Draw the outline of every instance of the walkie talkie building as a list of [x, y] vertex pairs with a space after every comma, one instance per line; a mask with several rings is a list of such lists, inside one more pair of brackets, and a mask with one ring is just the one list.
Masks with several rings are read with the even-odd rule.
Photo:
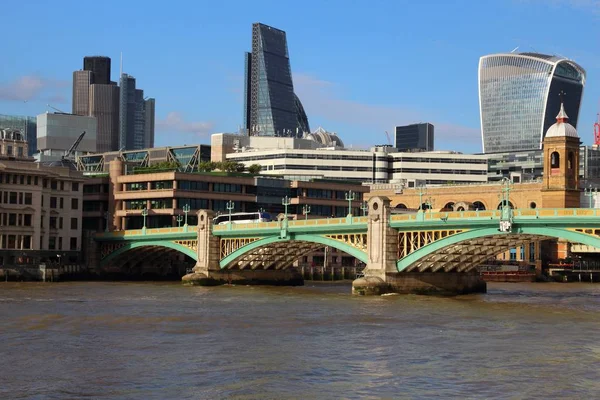
[[496, 153], [540, 149], [545, 133], [554, 122], [560, 108], [562, 94], [565, 109], [570, 117], [571, 124], [576, 128], [586, 75], [585, 70], [576, 63], [566, 58], [536, 53], [509, 53], [481, 56], [479, 63], [479, 99], [483, 149], [483, 153]]

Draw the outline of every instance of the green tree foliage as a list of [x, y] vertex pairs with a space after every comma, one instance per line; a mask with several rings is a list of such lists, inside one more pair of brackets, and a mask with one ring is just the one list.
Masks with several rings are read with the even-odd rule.
[[257, 164], [253, 164], [249, 166], [248, 165], [247, 169], [249, 173], [254, 174], [259, 174], [261, 170], [261, 165]]

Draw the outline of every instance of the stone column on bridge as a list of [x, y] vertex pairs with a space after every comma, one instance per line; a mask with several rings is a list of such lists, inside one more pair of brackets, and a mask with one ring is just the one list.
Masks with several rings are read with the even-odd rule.
[[389, 291], [389, 286], [386, 282], [386, 277], [388, 273], [397, 273], [398, 239], [398, 231], [390, 227], [390, 198], [377, 196], [368, 200], [368, 215], [367, 264], [364, 271], [364, 277], [356, 279], [353, 283], [353, 293], [369, 295], [374, 294], [382, 294]]
[[186, 275], [181, 279], [186, 283], [204, 285], [214, 285], [221, 284], [211, 277], [211, 272], [220, 272], [219, 238], [212, 234], [213, 219], [216, 214], [210, 210], [199, 210], [197, 214], [198, 218], [197, 233], [197, 261], [192, 273]]

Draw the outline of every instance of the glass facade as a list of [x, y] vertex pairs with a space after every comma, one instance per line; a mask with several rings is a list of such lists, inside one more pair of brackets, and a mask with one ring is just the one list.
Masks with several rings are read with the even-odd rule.
[[245, 86], [244, 119], [245, 127], [249, 135], [299, 137], [310, 131], [307, 117], [300, 101], [294, 93], [289, 57], [285, 32], [263, 24], [254, 23], [252, 33], [252, 53], [247, 53], [245, 59]]
[[0, 114], [0, 129], [6, 128], [7, 129], [12, 129], [19, 130], [25, 137], [28, 144], [28, 156], [32, 156], [37, 150], [37, 121], [36, 117], [6, 115]]
[[479, 61], [479, 94], [483, 147], [484, 153], [496, 153], [540, 149], [545, 132], [553, 124], [560, 109], [560, 92], [566, 93], [563, 99], [566, 112], [570, 117], [570, 123], [576, 127], [586, 72], [577, 64], [567, 59], [535, 53], [512, 53], [484, 56]]
[[434, 151], [434, 126], [429, 123], [420, 123], [403, 126], [395, 126], [394, 147], [399, 151], [411, 151], [415, 150], [422, 151]]

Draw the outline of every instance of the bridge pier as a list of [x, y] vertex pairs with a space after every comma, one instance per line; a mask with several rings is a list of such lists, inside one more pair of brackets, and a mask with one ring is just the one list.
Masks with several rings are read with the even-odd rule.
[[352, 293], [359, 295], [380, 295], [388, 293], [411, 294], [428, 294], [451, 295], [486, 292], [486, 284], [480, 277], [478, 272], [467, 273], [437, 272], [398, 272], [397, 266], [398, 248], [398, 231], [390, 226], [390, 200], [385, 197], [374, 197], [369, 200], [368, 237], [367, 251], [368, 255], [368, 262], [364, 271], [364, 277], [354, 280], [352, 286]]

